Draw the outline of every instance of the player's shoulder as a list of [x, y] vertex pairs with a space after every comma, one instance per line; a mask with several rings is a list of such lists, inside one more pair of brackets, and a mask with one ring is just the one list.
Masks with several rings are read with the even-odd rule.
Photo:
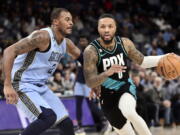
[[89, 44], [85, 49], [84, 51], [84, 55], [98, 56], [98, 53], [96, 49], [93, 45]]
[[121, 37], [122, 42], [126, 45], [127, 44], [130, 42], [133, 42], [127, 37]]
[[96, 63], [98, 60], [98, 53], [96, 49], [93, 45], [88, 45], [85, 49], [83, 55], [85, 60], [90, 61], [94, 61]]
[[122, 42], [124, 47], [127, 53], [128, 52], [130, 51], [128, 50], [132, 50], [130, 49], [135, 47], [133, 41], [130, 39], [126, 37], [121, 37]]
[[50, 35], [49, 35], [48, 31], [44, 30], [36, 30], [32, 32], [28, 37], [29, 38], [38, 38], [40, 40], [49, 40], [50, 39]]
[[96, 50], [95, 47], [91, 44], [89, 44], [85, 49], [84, 51], [93, 52], [97, 51]]

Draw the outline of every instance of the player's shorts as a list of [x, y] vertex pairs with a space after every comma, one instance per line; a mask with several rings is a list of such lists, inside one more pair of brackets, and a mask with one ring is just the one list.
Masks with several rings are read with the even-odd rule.
[[57, 117], [56, 124], [68, 117], [68, 113], [60, 99], [45, 85], [32, 84], [28, 83], [21, 83], [20, 87], [20, 91], [18, 91], [19, 98], [18, 102], [16, 106], [24, 112], [28, 119], [32, 122], [37, 119], [40, 113], [42, 112], [40, 107], [43, 107], [51, 109], [56, 113]]
[[74, 91], [74, 95], [79, 96], [89, 97], [91, 89], [92, 88], [90, 88], [85, 84], [77, 82], [75, 84]]
[[135, 85], [129, 82], [128, 82], [122, 86], [118, 91], [109, 90], [105, 89], [101, 89], [101, 99], [100, 97], [101, 105], [102, 109], [106, 117], [111, 124], [113, 126], [119, 129], [121, 129], [123, 127], [127, 120], [123, 115], [121, 111], [118, 106], [119, 104], [120, 97], [126, 92], [131, 94], [135, 99], [136, 97], [136, 89]]

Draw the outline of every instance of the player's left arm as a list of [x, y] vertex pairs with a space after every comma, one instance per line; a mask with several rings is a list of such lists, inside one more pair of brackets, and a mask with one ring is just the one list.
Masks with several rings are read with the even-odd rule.
[[122, 41], [125, 49], [129, 58], [135, 63], [140, 65], [141, 67], [146, 68], [156, 67], [157, 66], [159, 61], [164, 55], [154, 56], [145, 56], [138, 50], [136, 48], [134, 44], [130, 39], [126, 38], [122, 38]]
[[82, 65], [83, 61], [83, 55], [79, 48], [73, 43], [70, 39], [66, 38], [67, 47], [67, 51], [68, 55], [70, 55], [74, 60], [78, 60]]
[[66, 37], [67, 49], [67, 53], [75, 60], [80, 56], [81, 52], [79, 48], [71, 41], [73, 40], [71, 40], [67, 38]]

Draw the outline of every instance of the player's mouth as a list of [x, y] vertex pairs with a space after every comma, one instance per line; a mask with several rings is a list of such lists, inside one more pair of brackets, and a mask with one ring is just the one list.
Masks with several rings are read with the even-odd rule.
[[111, 37], [111, 36], [107, 34], [105, 35], [104, 36], [105, 39], [110, 39]]
[[72, 27], [68, 27], [67, 29], [68, 31], [72, 31]]

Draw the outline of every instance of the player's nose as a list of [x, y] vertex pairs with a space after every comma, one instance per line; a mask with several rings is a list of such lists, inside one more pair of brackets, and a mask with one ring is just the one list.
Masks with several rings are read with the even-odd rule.
[[109, 33], [109, 28], [107, 26], [105, 29], [106, 34], [107, 33]]
[[73, 26], [73, 21], [70, 21], [69, 24], [71, 26]]

